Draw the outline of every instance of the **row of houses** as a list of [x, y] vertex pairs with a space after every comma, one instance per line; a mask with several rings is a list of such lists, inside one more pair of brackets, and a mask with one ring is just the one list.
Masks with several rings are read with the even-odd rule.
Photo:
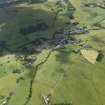
[[104, 9], [105, 9], [105, 0], [104, 0], [99, 3], [92, 2], [84, 4], [85, 7], [93, 8], [98, 7]]

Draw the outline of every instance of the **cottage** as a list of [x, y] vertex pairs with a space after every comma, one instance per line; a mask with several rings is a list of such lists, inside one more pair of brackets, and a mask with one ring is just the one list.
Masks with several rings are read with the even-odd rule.
[[49, 105], [50, 101], [50, 99], [49, 95], [47, 96], [48, 95], [43, 95], [42, 97], [44, 101], [45, 105]]
[[97, 7], [97, 4], [96, 3], [88, 3], [83, 6], [93, 8]]

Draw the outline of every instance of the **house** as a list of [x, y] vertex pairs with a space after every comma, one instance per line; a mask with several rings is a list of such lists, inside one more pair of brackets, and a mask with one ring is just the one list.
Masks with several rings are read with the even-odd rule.
[[93, 8], [97, 7], [97, 4], [96, 3], [88, 3], [83, 6]]
[[50, 101], [50, 99], [49, 95], [47, 96], [48, 95], [43, 95], [42, 98], [44, 102], [45, 105], [49, 105]]

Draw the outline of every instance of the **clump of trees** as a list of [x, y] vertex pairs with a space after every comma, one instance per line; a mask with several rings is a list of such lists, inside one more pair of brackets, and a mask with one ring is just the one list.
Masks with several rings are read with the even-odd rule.
[[17, 84], [20, 83], [20, 82], [25, 80], [24, 77], [21, 77], [17, 78], [16, 82]]
[[21, 72], [21, 70], [19, 69], [14, 69], [12, 73], [15, 73], [20, 74]]
[[98, 51], [99, 54], [96, 60], [99, 62], [101, 62], [104, 56], [103, 51], [101, 50]]

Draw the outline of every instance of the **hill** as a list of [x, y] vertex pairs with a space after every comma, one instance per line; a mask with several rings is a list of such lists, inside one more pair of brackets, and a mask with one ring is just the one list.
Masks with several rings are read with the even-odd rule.
[[[96, 0], [50, 0], [43, 2], [38, 3], [34, 2], [20, 2], [16, 3], [16, 1], [12, 2], [7, 6], [7, 1], [0, 1], [0, 63], [0, 105], [105, 105], [105, 83], [104, 85], [105, 77], [105, 56], [105, 24], [104, 26], [105, 18], [105, 14], [104, 1]], [[4, 5], [6, 2], [6, 6]]]

